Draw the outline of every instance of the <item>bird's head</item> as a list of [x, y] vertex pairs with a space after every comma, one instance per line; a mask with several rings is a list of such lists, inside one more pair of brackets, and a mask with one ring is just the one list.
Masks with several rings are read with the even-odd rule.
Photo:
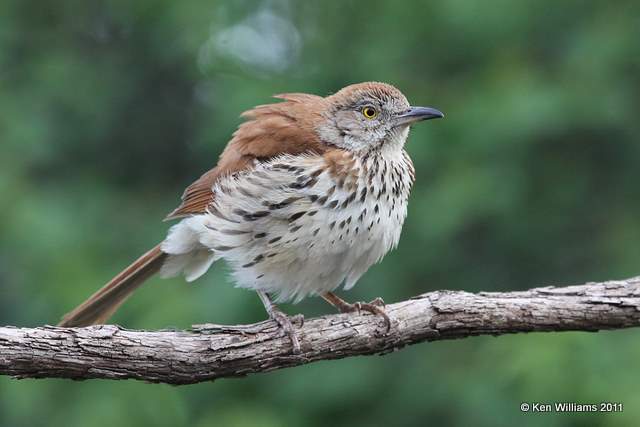
[[388, 84], [373, 82], [367, 82], [347, 86], [336, 93], [325, 98], [322, 120], [318, 121], [317, 130], [322, 140], [333, 145], [352, 151], [361, 152], [379, 148], [390, 144], [402, 146], [406, 140], [410, 125], [419, 121], [444, 117], [443, 113], [431, 107], [419, 107], [411, 106], [405, 96], [396, 88]]
[[348, 86], [332, 95], [325, 97], [302, 93], [285, 93], [274, 96], [285, 102], [260, 105], [242, 114], [248, 120], [240, 125], [226, 151], [228, 155], [223, 155], [225, 161], [232, 163], [240, 159], [259, 158], [270, 158], [280, 153], [297, 154], [308, 152], [323, 152], [329, 146], [362, 153], [387, 147], [401, 148], [405, 141], [411, 124], [419, 121], [444, 117], [440, 111], [427, 107], [412, 107], [402, 93], [394, 87], [385, 83], [368, 82]]

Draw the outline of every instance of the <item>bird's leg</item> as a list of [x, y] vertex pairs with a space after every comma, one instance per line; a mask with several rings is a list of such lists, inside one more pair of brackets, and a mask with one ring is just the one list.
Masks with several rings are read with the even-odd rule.
[[278, 324], [283, 334], [288, 336], [290, 338], [293, 348], [293, 353], [296, 354], [300, 353], [300, 343], [293, 326], [292, 319], [295, 321], [300, 321], [302, 325], [304, 322], [304, 317], [301, 315], [296, 315], [291, 318], [280, 310], [271, 300], [267, 293], [259, 290], [257, 292], [270, 318]]
[[361, 302], [349, 303], [339, 297], [332, 292], [328, 292], [321, 295], [325, 300], [338, 309], [341, 313], [345, 313], [366, 311], [372, 314], [380, 316], [383, 318], [385, 323], [387, 333], [391, 327], [391, 322], [389, 317], [384, 310], [385, 305], [383, 300], [379, 297], [368, 303]]

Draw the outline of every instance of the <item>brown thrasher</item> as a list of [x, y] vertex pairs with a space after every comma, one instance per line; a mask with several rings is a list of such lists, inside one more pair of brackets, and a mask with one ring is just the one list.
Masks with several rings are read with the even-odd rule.
[[275, 295], [278, 301], [299, 300], [311, 295], [319, 295], [343, 312], [364, 310], [383, 317], [389, 329], [390, 323], [379, 298], [370, 303], [347, 303], [331, 292], [342, 284], [349, 290], [367, 270], [397, 244], [407, 211], [408, 198], [414, 179], [414, 167], [404, 147], [411, 123], [444, 116], [433, 108], [411, 107], [401, 91], [388, 84], [369, 82], [348, 86], [328, 97], [299, 93], [275, 95], [285, 102], [258, 106], [242, 114], [248, 120], [241, 124], [219, 159], [217, 166], [203, 175], [185, 190], [181, 204], [166, 219], [182, 218], [169, 232], [165, 240], [143, 255], [63, 319], [60, 326], [81, 326], [104, 323], [139, 285], [157, 272], [166, 278], [183, 273], [187, 281], [193, 281], [205, 273], [214, 261], [223, 258], [230, 264], [237, 286], [256, 290], [270, 316], [290, 338], [295, 352], [301, 348], [290, 319], [275, 306], [269, 295]]

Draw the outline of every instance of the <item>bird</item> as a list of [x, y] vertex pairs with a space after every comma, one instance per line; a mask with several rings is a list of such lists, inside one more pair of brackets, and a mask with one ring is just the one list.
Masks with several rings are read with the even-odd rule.
[[341, 286], [348, 291], [372, 265], [378, 262], [398, 244], [415, 175], [413, 163], [404, 147], [412, 124], [445, 116], [436, 108], [411, 106], [400, 90], [389, 84], [377, 82], [351, 84], [325, 97], [304, 93], [285, 93], [274, 96], [279, 102], [256, 106], [240, 115], [244, 118], [213, 167], [184, 190], [180, 205], [164, 219], [177, 221], [169, 230], [165, 239], [141, 256], [75, 309], [64, 316], [59, 327], [78, 327], [105, 323], [138, 287], [157, 272], [163, 277], [183, 275], [188, 282], [198, 279], [218, 260], [223, 260], [230, 266], [236, 286], [256, 291], [270, 318], [277, 323], [282, 336], [289, 336], [294, 354], [300, 351], [300, 342], [291, 318], [276, 305], [281, 302], [297, 302], [309, 296], [320, 296], [341, 312], [367, 312], [382, 317], [388, 331], [392, 324], [379, 297], [370, 302], [348, 303], [333, 292]]

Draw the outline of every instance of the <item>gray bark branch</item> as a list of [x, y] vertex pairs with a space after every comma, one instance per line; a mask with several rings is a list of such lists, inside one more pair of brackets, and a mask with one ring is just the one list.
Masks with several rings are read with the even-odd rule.
[[520, 292], [484, 292], [476, 294], [458, 291], [438, 291], [428, 293], [385, 307], [393, 323], [390, 333], [384, 334], [381, 319], [367, 313], [335, 314], [306, 320], [297, 330], [302, 349], [301, 354], [292, 354], [289, 338], [281, 336], [273, 321], [241, 326], [207, 325], [194, 326], [190, 331], [146, 331], [128, 330], [111, 325], [82, 328], [63, 328], [48, 326], [34, 328], [0, 327], [0, 374], [17, 378], [124, 379], [132, 379], [171, 384], [188, 384], [275, 370], [322, 360], [328, 360], [360, 355], [384, 354], [416, 343], [481, 335], [498, 335], [523, 332], [572, 331], [592, 331], [640, 326], [640, 276], [632, 279], [563, 287], [543, 287]]

